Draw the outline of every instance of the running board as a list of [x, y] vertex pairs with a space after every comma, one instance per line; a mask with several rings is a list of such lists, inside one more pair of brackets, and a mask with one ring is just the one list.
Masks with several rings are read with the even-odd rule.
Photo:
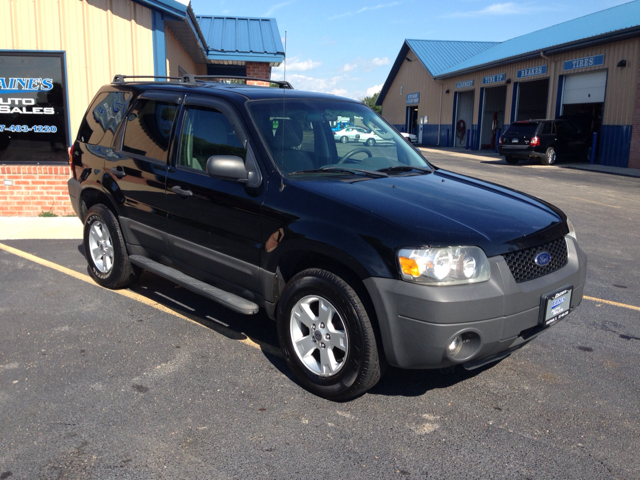
[[204, 296], [234, 311], [242, 314], [249, 315], [258, 313], [259, 309], [258, 305], [248, 300], [234, 294], [225, 291], [189, 276], [173, 268], [164, 265], [141, 255], [130, 255], [129, 259], [131, 263], [167, 279], [187, 289]]

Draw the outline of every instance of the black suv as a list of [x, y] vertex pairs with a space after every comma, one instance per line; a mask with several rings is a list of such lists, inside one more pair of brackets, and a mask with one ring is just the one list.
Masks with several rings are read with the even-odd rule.
[[[339, 97], [284, 88], [270, 88], [215, 82], [207, 78], [136, 82], [120, 76], [99, 91], [85, 115], [71, 154], [73, 175], [68, 188], [75, 211], [84, 224], [84, 245], [90, 273], [97, 283], [109, 288], [123, 288], [135, 281], [145, 268], [241, 313], [254, 315], [261, 307], [276, 323], [281, 348], [293, 373], [304, 387], [328, 399], [354, 398], [376, 384], [387, 364], [403, 368], [443, 368], [458, 365], [473, 369], [505, 357], [566, 316], [582, 300], [587, 262], [570, 223], [559, 209], [527, 195], [433, 167], [383, 119], [361, 103]], [[349, 117], [355, 125], [374, 131], [383, 141], [370, 146], [335, 142], [331, 127], [340, 117]]]
[[518, 121], [511, 124], [500, 137], [498, 152], [504, 156], [507, 163], [516, 165], [520, 159], [533, 158], [539, 158], [542, 164], [551, 165], [555, 163], [558, 157], [562, 159], [569, 158], [581, 158], [586, 161], [590, 160], [591, 148], [588, 137], [580, 128], [570, 121], [559, 119], [554, 120], [538, 120]]

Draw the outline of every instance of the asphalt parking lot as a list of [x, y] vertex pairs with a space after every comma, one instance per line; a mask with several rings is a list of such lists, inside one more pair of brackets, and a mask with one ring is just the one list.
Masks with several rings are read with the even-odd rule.
[[431, 152], [427, 155], [436, 165], [533, 194], [562, 208], [577, 228], [578, 240], [590, 259], [584, 302], [577, 310], [527, 346], [498, 363], [473, 372], [403, 371], [391, 368], [379, 384], [365, 396], [344, 404], [323, 400], [303, 390], [294, 382], [278, 352], [274, 324], [264, 315], [240, 316], [147, 272], [132, 289], [116, 292], [100, 288], [89, 279], [80, 240], [0, 240], [0, 480], [43, 478], [483, 478], [640, 479], [640, 269], [638, 265], [640, 222], [640, 179], [530, 164], [510, 166], [498, 159], [472, 159]]

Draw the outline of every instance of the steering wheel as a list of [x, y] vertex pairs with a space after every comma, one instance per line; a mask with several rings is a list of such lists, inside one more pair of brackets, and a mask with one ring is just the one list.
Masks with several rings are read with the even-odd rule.
[[372, 155], [371, 153], [368, 149], [361, 147], [352, 150], [343, 156], [338, 162], [338, 164], [342, 164], [347, 160], [353, 156], [359, 153], [366, 153], [369, 158], [373, 156]]

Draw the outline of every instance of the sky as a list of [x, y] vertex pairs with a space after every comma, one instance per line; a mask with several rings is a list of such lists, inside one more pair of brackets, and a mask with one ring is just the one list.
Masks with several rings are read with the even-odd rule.
[[[286, 33], [286, 79], [296, 89], [330, 93], [359, 100], [380, 91], [401, 48], [405, 39], [483, 41], [503, 41], [624, 3], [629, 0], [569, 0], [500, 2], [477, 0], [438, 1], [430, 0], [344, 0], [340, 1], [290, 0], [191, 0], [191, 6], [196, 15], [209, 15], [239, 17], [267, 17], [276, 19], [284, 46]], [[285, 76], [284, 65], [272, 69], [272, 78], [281, 79]]]

